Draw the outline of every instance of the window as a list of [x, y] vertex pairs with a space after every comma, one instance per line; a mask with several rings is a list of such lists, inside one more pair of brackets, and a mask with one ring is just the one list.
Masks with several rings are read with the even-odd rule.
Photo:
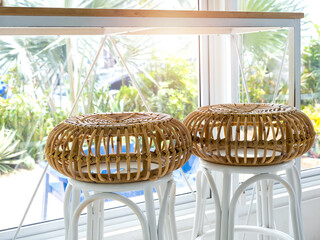
[[[0, 231], [5, 231], [18, 226], [36, 185], [46, 165], [44, 158], [44, 148], [46, 137], [53, 127], [66, 118], [87, 75], [102, 40], [102, 36], [53, 36], [3, 36], [0, 41], [0, 75], [1, 79], [0, 94], [0, 121], [2, 138], [10, 152], [1, 151], [9, 160], [0, 165], [0, 186], [7, 193], [0, 200], [0, 212], [9, 217], [0, 219]], [[114, 36], [113, 39], [130, 71], [138, 83], [152, 111], [167, 113], [181, 120], [198, 105], [198, 64], [198, 36], [132, 36]], [[101, 112], [145, 111], [146, 110], [120, 58], [110, 40], [107, 39], [77, 106], [74, 114]], [[24, 223], [28, 225], [63, 218], [63, 195], [68, 181], [66, 177], [49, 168]], [[72, 5], [67, 7], [117, 8], [161, 8], [170, 9], [181, 8], [194, 9], [196, 1], [184, 1], [181, 5], [174, 1], [149, 1], [143, 3], [139, 1], [116, 1], [102, 5], [102, 1], [88, 1], [78, 5]], [[6, 6], [41, 6], [64, 7], [68, 1], [8, 1]], [[182, 169], [193, 186], [194, 184], [197, 160], [194, 156]], [[177, 194], [191, 193], [179, 171], [173, 173], [177, 181]], [[143, 201], [140, 196], [143, 192], [130, 192], [130, 197], [136, 201]], [[119, 206], [119, 204], [107, 202], [106, 207], [110, 208]]]
[[[1, 37], [0, 60], [1, 67], [0, 74], [3, 80], [1, 104], [8, 113], [1, 115], [6, 128], [10, 128], [6, 122], [12, 122], [11, 131], [4, 130], [7, 139], [12, 138], [11, 144], [19, 140], [17, 154], [27, 149], [19, 155], [18, 162], [10, 165], [28, 167], [32, 165], [34, 161], [42, 158], [45, 137], [55, 124], [64, 119], [70, 109], [79, 89], [87, 74], [101, 40], [100, 36], [52, 36], [38, 37]], [[215, 60], [215, 66], [223, 66], [226, 73], [231, 71], [224, 63], [212, 58], [213, 52], [210, 46], [214, 43], [214, 49], [222, 55], [218, 46], [226, 46], [225, 39], [231, 40], [225, 35], [221, 38], [207, 37], [189, 36], [138, 36], [117, 36], [113, 37], [132, 74], [138, 82], [150, 105], [153, 110], [172, 114], [181, 120], [198, 105], [198, 97], [202, 104], [213, 104], [216, 98], [229, 91], [227, 101], [234, 100], [236, 95], [229, 92], [230, 86], [235, 83], [230, 81], [226, 83], [219, 79], [219, 74], [215, 75], [215, 79], [208, 78], [203, 72], [213, 73], [211, 61], [208, 65], [208, 59]], [[77, 113], [113, 111], [144, 111], [141, 101], [131, 83], [127, 72], [109, 40], [105, 44], [102, 52], [76, 109]], [[62, 176], [50, 170], [45, 180], [46, 186], [44, 197], [38, 194], [38, 204], [32, 204], [38, 210], [43, 201], [45, 206], [32, 220], [30, 213], [24, 224], [29, 224], [62, 217], [61, 204], [62, 193], [66, 183]], [[35, 165], [36, 172], [21, 170], [23, 174], [30, 173], [32, 182], [26, 181], [27, 177], [23, 176], [18, 180], [13, 181], [19, 184], [16, 191], [24, 195], [5, 198], [7, 202], [0, 203], [0, 207], [15, 206], [14, 220], [14, 224], [6, 220], [0, 227], [1, 229], [16, 227], [31, 193], [27, 188], [34, 186], [41, 173], [44, 164]], [[194, 181], [194, 173], [198, 162], [194, 159], [183, 168], [189, 180]], [[178, 193], [190, 192], [179, 173], [175, 173], [178, 184]], [[280, 31], [276, 33], [285, 40], [279, 43], [280, 49], [285, 46], [286, 31]], [[286, 83], [286, 78], [281, 80], [280, 91], [287, 94]], [[8, 1], [8, 3], [31, 5], [34, 1]], [[254, 60], [254, 53], [248, 53], [247, 66]], [[200, 58], [201, 85], [198, 87], [199, 54]], [[193, 9], [196, 4], [192, 2], [187, 6], [182, 8]], [[9, 193], [12, 186], [8, 181], [3, 184], [9, 186], [5, 191]], [[276, 76], [267, 76], [271, 83], [275, 83]], [[245, 101], [241, 84], [239, 95]], [[253, 68], [252, 72], [256, 73], [259, 69]], [[62, 3], [54, 1], [48, 1], [49, 3]], [[287, 97], [283, 99], [277, 99], [285, 102]], [[227, 47], [226, 52], [233, 50]], [[282, 58], [280, 53], [276, 58]], [[18, 203], [13, 205], [13, 199]], [[160, 7], [156, 3], [153, 7]], [[206, 69], [201, 66], [207, 64]], [[244, 37], [242, 42], [249, 38]], [[170, 9], [175, 7], [167, 5]], [[53, 204], [53, 208], [47, 204]], [[199, 41], [201, 47], [199, 52]]]
[[[91, 65], [92, 60], [101, 41], [101, 37], [6, 37], [1, 39], [1, 44], [7, 48], [2, 51], [2, 59], [13, 59], [6, 63], [2, 69], [8, 69], [8, 73], [2, 73], [6, 93], [1, 99], [2, 124], [6, 139], [13, 139], [9, 147], [16, 146], [12, 153], [27, 150], [17, 157], [12, 157], [9, 164], [3, 164], [11, 173], [2, 175], [8, 180], [10, 188], [14, 187], [15, 191], [9, 191], [1, 201], [1, 212], [15, 212], [15, 218], [3, 219], [1, 226], [2, 230], [16, 226], [26, 206], [27, 201], [21, 202], [21, 199], [28, 199], [34, 188], [35, 182], [27, 184], [22, 178], [35, 180], [40, 178], [41, 173], [46, 164], [43, 160], [43, 150], [46, 137], [53, 127], [66, 117]], [[115, 37], [115, 42], [139, 85], [152, 111], [167, 113], [182, 121], [189, 112], [197, 107], [198, 99], [198, 64], [197, 37], [148, 37], [134, 36], [132, 37]], [[146, 111], [136, 89], [109, 41], [107, 41], [90, 79], [76, 108], [77, 114], [100, 112]], [[38, 206], [44, 204], [43, 208], [33, 209], [26, 220], [25, 224], [55, 219], [62, 216], [62, 204], [63, 194], [68, 179], [50, 168], [45, 179], [44, 192], [37, 197], [34, 204]], [[191, 180], [195, 178], [195, 157], [182, 168]], [[174, 172], [177, 179], [178, 193], [190, 192], [179, 172]], [[17, 47], [25, 51], [15, 55], [10, 53], [18, 51]], [[22, 161], [15, 166], [15, 161]], [[12, 206], [12, 200], [17, 202]], [[20, 170], [9, 169], [16, 167]], [[143, 192], [131, 194], [136, 195]]]
[[[278, 92], [275, 103], [288, 104], [288, 69], [286, 68], [288, 60], [287, 54], [283, 54], [286, 48], [286, 39], [288, 34], [284, 29], [276, 32], [264, 32], [245, 35], [242, 37], [243, 49], [242, 56], [246, 73], [250, 97], [252, 102], [272, 102], [273, 97], [277, 84], [278, 77], [280, 78]], [[260, 11], [300, 11], [305, 13], [305, 19], [302, 20], [301, 41], [301, 54], [302, 58], [301, 63], [302, 68], [301, 75], [301, 110], [309, 116], [313, 121], [316, 132], [319, 133], [319, 112], [320, 108], [318, 103], [319, 99], [319, 76], [318, 72], [319, 68], [319, 45], [319, 18], [317, 12], [313, 9], [317, 9], [318, 3], [311, 1], [307, 1], [301, 2], [297, 1], [293, 1], [289, 4], [282, 1], [272, 1], [272, 4], [263, 1], [257, 4], [253, 1], [239, 1], [239, 10]], [[318, 140], [319, 136], [317, 135], [315, 144], [310, 151], [301, 158], [301, 170], [305, 170], [318, 167], [320, 166], [318, 161], [320, 151]], [[244, 87], [240, 81], [240, 101], [246, 101]], [[284, 64], [280, 75], [279, 75], [282, 64], [282, 60]]]
[[305, 11], [307, 15], [303, 29], [306, 29], [302, 33], [302, 64], [301, 87], [301, 108], [310, 118], [313, 122], [317, 134], [314, 146], [312, 148], [302, 159], [302, 170], [320, 167], [319, 162], [319, 114], [319, 81], [320, 81], [318, 73], [320, 66], [319, 51], [320, 53], [319, 36], [320, 38], [319, 26], [320, 20], [318, 15], [313, 8], [318, 8], [319, 3], [312, 1], [305, 1]]

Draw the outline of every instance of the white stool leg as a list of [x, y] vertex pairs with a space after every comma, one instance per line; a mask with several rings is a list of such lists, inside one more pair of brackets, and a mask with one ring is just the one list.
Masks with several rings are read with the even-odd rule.
[[[102, 200], [98, 200], [100, 201], [95, 201], [91, 204], [93, 204], [92, 211], [93, 209], [92, 220], [92, 225], [93, 223], [92, 229], [93, 227], [92, 235], [92, 239], [95, 240], [102, 240], [103, 232], [103, 226], [102, 228], [101, 225], [102, 222], [102, 227], [103, 225], [103, 220], [101, 221], [101, 201], [104, 201]], [[97, 194], [96, 192], [93, 194]]]
[[[200, 192], [201, 196], [201, 205], [200, 212], [200, 221], [199, 223], [201, 227], [201, 234], [203, 233], [203, 229], [205, 224], [206, 217], [205, 213], [207, 202], [208, 185], [208, 181], [205, 174], [204, 174], [200, 177], [202, 178], [201, 183], [201, 188]], [[210, 175], [211, 177], [211, 174]]]
[[[262, 196], [261, 191], [262, 193], [261, 184], [259, 180], [257, 183], [256, 181], [256, 199], [257, 197], [256, 205], [256, 209], [257, 225], [260, 227], [264, 226], [263, 225], [262, 208]], [[263, 235], [261, 234], [258, 235], [258, 240], [263, 240]]]
[[[162, 184], [161, 184], [157, 186], [155, 186], [155, 188], [158, 195], [159, 205], [160, 207], [162, 203], [162, 198], [165, 191], [165, 187], [164, 189]], [[165, 227], [164, 225], [165, 230], [164, 235], [165, 233], [165, 239], [169, 239], [169, 233], [168, 224], [166, 220], [165, 223]]]
[[295, 164], [292, 168], [293, 175], [293, 179], [295, 183], [295, 188], [299, 203], [300, 207], [302, 203], [302, 194], [301, 183], [300, 176], [298, 172], [298, 170]]
[[275, 229], [274, 215], [273, 208], [273, 193], [274, 181], [272, 180], [270, 180], [268, 186], [268, 214], [269, 224], [269, 228], [274, 229]]
[[122, 202], [124, 204], [128, 206], [136, 215], [137, 216], [140, 223], [142, 229], [143, 239], [146, 240], [150, 240], [150, 234], [147, 220], [146, 218], [139, 207], [131, 200], [121, 195], [114, 193], [99, 193], [91, 196], [86, 199], [81, 203], [79, 205], [75, 211], [72, 217], [72, 221], [70, 223], [70, 232], [72, 232], [72, 234], [69, 240], [78, 240], [78, 222], [80, 215], [84, 208], [86, 208], [88, 204], [90, 204], [95, 201], [100, 200], [107, 199], [111, 199]]
[[[264, 217], [264, 221], [263, 226], [267, 228], [273, 229], [275, 228], [273, 210], [273, 189], [274, 181], [272, 180], [263, 180], [261, 181], [262, 187], [262, 196], [264, 203], [262, 203], [266, 205], [267, 206], [263, 207], [265, 216]], [[266, 236], [265, 239], [269, 240], [270, 238], [270, 236]], [[275, 173], [271, 173], [269, 174], [273, 174]]]
[[150, 187], [146, 187], [144, 191], [145, 199], [146, 212], [147, 216], [151, 240], [158, 240], [157, 235], [156, 218], [154, 205], [153, 192], [153, 187], [149, 186]]
[[72, 215], [70, 215], [70, 203], [71, 197], [72, 185], [70, 184], [68, 184], [64, 195], [64, 206], [63, 204], [64, 211], [64, 215], [65, 233], [65, 240], [68, 240], [69, 234], [70, 219]]
[[[164, 222], [163, 231], [163, 235], [164, 239], [169, 240], [171, 240], [172, 239], [170, 227], [169, 209], [169, 205], [167, 205], [165, 210], [165, 214], [164, 215], [166, 219]], [[159, 194], [159, 205], [161, 208], [162, 204], [162, 199], [164, 198], [166, 189], [168, 184], [168, 182], [167, 182], [163, 184], [160, 184], [158, 188]], [[158, 236], [159, 238], [159, 234], [158, 232]]]
[[[163, 196], [162, 201], [160, 208], [158, 223], [158, 239], [160, 240], [164, 240], [164, 230], [165, 220], [169, 218], [166, 218], [168, 208], [166, 207], [171, 204], [173, 203], [168, 203], [169, 197], [172, 191], [172, 186], [173, 188], [174, 183], [173, 179], [172, 179], [168, 181], [166, 189]], [[176, 229], [173, 230], [176, 231]]]
[[[274, 182], [273, 180], [269, 180], [268, 189], [268, 210], [269, 228], [272, 229], [276, 229], [275, 221], [274, 216], [273, 199]], [[279, 240], [279, 238], [272, 238], [272, 240]], [[273, 173], [271, 174], [275, 174], [277, 173]]]
[[99, 201], [95, 201], [91, 204], [93, 204], [93, 233], [92, 231], [93, 236], [93, 240], [98, 240], [99, 232]]
[[[81, 190], [75, 187], [72, 187], [71, 205], [70, 215], [72, 220], [72, 218], [76, 210], [77, 209], [80, 202], [80, 198]], [[74, 235], [76, 233], [72, 231], [71, 226], [70, 225], [69, 230], [69, 235], [71, 240]]]
[[262, 226], [268, 228], [269, 226], [268, 227], [269, 222], [268, 217], [268, 203], [267, 186], [267, 180], [263, 180], [259, 183], [261, 183], [261, 193], [262, 211]]
[[197, 237], [203, 233], [203, 226], [205, 210], [206, 201], [206, 197], [204, 193], [206, 188], [206, 180], [204, 175], [202, 171], [198, 170], [196, 178], [196, 204], [194, 222], [193, 226], [192, 239], [196, 239]]
[[[270, 179], [276, 181], [280, 182], [287, 190], [290, 200], [290, 209], [292, 218], [294, 234], [294, 240], [301, 240], [298, 229], [299, 227], [298, 215], [296, 205], [296, 200], [294, 191], [290, 184], [279, 176], [272, 174], [260, 174], [252, 177], [247, 180], [239, 186], [234, 195], [232, 199], [230, 204], [229, 215], [229, 224], [228, 228], [229, 234], [228, 236], [229, 240], [233, 240], [234, 232], [235, 228], [234, 227], [234, 215], [236, 204], [243, 190], [255, 182], [262, 180]], [[291, 240], [293, 239], [288, 235], [273, 229], [272, 235], [273, 235], [282, 239]], [[258, 231], [268, 233], [268, 229], [257, 227], [252, 227]], [[248, 229], [248, 226], [244, 227], [241, 229]]]
[[303, 240], [304, 240], [303, 224], [302, 217], [302, 211], [301, 207], [302, 203], [302, 192], [300, 174], [299, 176], [298, 170], [295, 164], [292, 169], [293, 173], [293, 178], [296, 184], [295, 188], [296, 192], [297, 199], [298, 213], [298, 218], [299, 224], [298, 222], [300, 229], [299, 227], [300, 237]]
[[175, 182], [173, 182], [171, 192], [169, 198], [170, 196], [169, 209], [168, 214], [167, 214], [170, 220], [170, 225], [171, 239], [174, 240], [178, 240], [177, 229], [176, 225], [175, 210], [175, 202], [176, 190], [176, 186]]
[[[89, 204], [88, 206], [87, 204], [87, 238], [85, 239], [89, 240], [92, 240], [93, 238], [93, 204]], [[90, 196], [89, 192], [87, 191], [83, 191], [84, 197], [87, 198]]]
[[[261, 183], [261, 191], [262, 209], [262, 226], [266, 228], [269, 228], [269, 207], [268, 190], [268, 180], [262, 180]], [[270, 240], [270, 238], [269, 236], [265, 236], [264, 235], [263, 240]]]
[[[303, 231], [301, 205], [301, 186], [300, 177], [295, 166], [292, 166], [292, 167], [286, 170], [286, 175], [288, 182], [292, 187], [295, 193], [296, 203], [297, 221], [298, 219], [297, 228], [298, 234], [300, 239], [304, 239], [303, 235]], [[291, 226], [294, 228], [294, 224], [293, 222]], [[292, 218], [293, 217], [289, 218], [292, 219]]]
[[[169, 240], [176, 240], [178, 239], [177, 234], [176, 222], [175, 215], [175, 198], [176, 188], [174, 180], [172, 183], [171, 190], [169, 193], [168, 198], [169, 203], [167, 205], [165, 211], [165, 217], [166, 219], [164, 223], [164, 229], [165, 227], [164, 235], [164, 239]], [[167, 183], [160, 185], [161, 191], [161, 199], [162, 199], [167, 187], [168, 187], [169, 182], [165, 182]], [[162, 202], [161, 200], [160, 206], [162, 206]]]
[[100, 200], [99, 209], [99, 221], [100, 225], [99, 234], [100, 232], [99, 239], [102, 240], [103, 240], [104, 230], [104, 200]]
[[[215, 183], [210, 171], [207, 169], [203, 168], [201, 170], [205, 176], [208, 183], [212, 192], [212, 196], [214, 200], [215, 207], [216, 213], [216, 224], [215, 235], [215, 239], [220, 239], [221, 231], [221, 217], [222, 213], [220, 200], [218, 190]], [[230, 188], [231, 190], [231, 185]], [[231, 180], [231, 177], [230, 178]]]
[[224, 172], [223, 175], [223, 185], [222, 194], [221, 205], [222, 209], [221, 222], [221, 240], [227, 240], [228, 238], [228, 232], [229, 212], [230, 197], [231, 189], [231, 174], [226, 172]]
[[[165, 211], [166, 211], [164, 215], [166, 219], [164, 223], [164, 239], [169, 240], [176, 240], [178, 239], [177, 232], [175, 214], [175, 196], [176, 188], [174, 180], [172, 183], [171, 190], [169, 193], [168, 200], [169, 202], [166, 207]], [[169, 182], [164, 183], [166, 184], [160, 184], [162, 185], [157, 188], [159, 199], [160, 206], [162, 206], [162, 202], [163, 196], [165, 192]]]

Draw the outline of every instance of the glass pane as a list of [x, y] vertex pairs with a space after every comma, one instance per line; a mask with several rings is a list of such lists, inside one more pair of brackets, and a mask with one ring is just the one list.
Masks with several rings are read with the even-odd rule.
[[[102, 36], [60, 36], [38, 37], [2, 37], [0, 41], [0, 75], [1, 79], [0, 94], [0, 124], [2, 129], [0, 133], [0, 159], [4, 156], [6, 160], [0, 162], [0, 187], [5, 192], [0, 201], [0, 211], [7, 217], [0, 220], [0, 229], [8, 229], [18, 225], [31, 196], [46, 164], [44, 157], [44, 147], [48, 133], [60, 122], [66, 118], [87, 75], [102, 39]], [[167, 113], [181, 120], [198, 106], [198, 38], [194, 36], [160, 36], [154, 37], [140, 36], [113, 38], [120, 52], [141, 89], [152, 111]], [[109, 39], [105, 44], [76, 108], [74, 114], [101, 112], [145, 111], [146, 110], [125, 68]], [[50, 167], [24, 223], [25, 225], [63, 217], [62, 204], [64, 193], [68, 179]], [[194, 156], [183, 168], [188, 178], [194, 183], [197, 161]], [[177, 193], [182, 194], [190, 191], [178, 170], [174, 174], [177, 184]], [[136, 201], [143, 201], [141, 191], [124, 194]], [[106, 207], [114, 207], [120, 204], [107, 202]]]
[[308, 169], [318, 167], [320, 167], [319, 161], [320, 155], [319, 135], [320, 133], [320, 106], [319, 104], [320, 96], [320, 46], [319, 42], [320, 36], [319, 26], [320, 22], [320, 18], [318, 12], [314, 9], [320, 7], [320, 3], [316, 1], [307, 0], [309, 1], [305, 1], [305, 7], [304, 11], [308, 17], [308, 21], [301, 26], [303, 26], [302, 35], [302, 59], [301, 66], [302, 64], [301, 87], [301, 110], [308, 115], [312, 121], [316, 132], [317, 133], [315, 143], [308, 153], [301, 158], [301, 169]]
[[[255, 33], [245, 34], [242, 37], [242, 56], [241, 56], [243, 64], [244, 75], [247, 85], [249, 97], [252, 103], [272, 103], [275, 99], [275, 103], [284, 104], [288, 104], [288, 80], [289, 76], [288, 69], [288, 57], [286, 44], [287, 42], [288, 30], [278, 30], [276, 31], [267, 31]], [[239, 88], [240, 92], [240, 102], [248, 102], [246, 90], [243, 82], [242, 73], [240, 76]]]
[[[48, 134], [54, 126], [66, 118], [69, 107], [69, 93], [67, 88], [61, 88], [63, 81], [70, 82], [65, 76], [68, 69], [66, 57], [69, 53], [66, 49], [66, 38], [55, 37], [2, 37], [0, 41], [0, 74], [3, 92], [0, 98], [0, 110], [1, 114], [0, 123], [2, 130], [0, 153], [2, 161], [0, 167], [0, 187], [7, 192], [0, 200], [1, 210], [8, 217], [0, 220], [0, 229], [16, 227], [19, 223], [46, 164], [42, 162], [44, 158], [44, 147]], [[50, 174], [47, 174], [45, 184], [41, 185], [25, 223], [28, 224], [41, 221], [46, 218], [47, 204], [57, 201], [56, 207], [50, 210], [51, 214], [50, 218], [61, 217], [62, 210], [61, 201], [64, 188], [60, 189], [59, 174], [53, 179], [49, 179]], [[62, 108], [55, 100], [58, 90], [65, 91], [60, 97], [65, 99], [66, 107]], [[52, 198], [49, 193], [54, 193], [61, 199]]]
[[[308, 153], [301, 157], [301, 169], [307, 169], [319, 167], [320, 147], [319, 143], [320, 117], [319, 113], [320, 109], [319, 101], [320, 99], [320, 70], [320, 46], [319, 42], [320, 36], [319, 26], [320, 22], [320, 18], [317, 10], [320, 5], [317, 1], [308, 0], [303, 2], [293, 1], [289, 4], [284, 1], [262, 1], [259, 5], [257, 1], [247, 1], [239, 0], [239, 9], [253, 11], [280, 11], [289, 12], [294, 11], [299, 12], [304, 12], [307, 17], [302, 19], [301, 30], [302, 41], [301, 56], [302, 54], [301, 65], [301, 110], [309, 116], [313, 122], [317, 134], [315, 144]], [[281, 55], [276, 53], [283, 49], [286, 33], [283, 31], [269, 32], [249, 34], [245, 35], [243, 39], [243, 59], [246, 71], [250, 98], [254, 102], [271, 102], [279, 70]], [[286, 57], [283, 72], [282, 70], [279, 93], [275, 102], [287, 104], [288, 94], [287, 59]], [[242, 102], [246, 102], [246, 96], [243, 84], [240, 81], [240, 98]], [[248, 64], [248, 59], [253, 60], [257, 65]], [[250, 44], [252, 48], [247, 51]]]

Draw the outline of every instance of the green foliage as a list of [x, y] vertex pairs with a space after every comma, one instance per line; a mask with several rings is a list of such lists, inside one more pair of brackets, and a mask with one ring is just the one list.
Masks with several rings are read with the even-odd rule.
[[[22, 87], [12, 87], [12, 95], [9, 99], [0, 98], [0, 125], [5, 125], [7, 129], [15, 130], [15, 137], [21, 142], [16, 146], [18, 150], [26, 150], [31, 157], [36, 160], [43, 155], [42, 149], [45, 143], [45, 138], [55, 125], [66, 118], [66, 113], [57, 110], [53, 113], [50, 111], [48, 103], [45, 97], [41, 99], [36, 99], [20, 90], [27, 86]], [[4, 77], [9, 84], [13, 86], [12, 82], [19, 82], [19, 75], [13, 69], [9, 74]]]
[[[195, 63], [182, 58], [178, 58], [174, 56], [168, 56], [164, 59], [154, 58], [148, 66], [146, 66], [146, 72], [155, 80], [151, 82], [150, 78], [143, 74], [139, 74], [139, 83], [142, 93], [147, 97], [147, 102], [151, 108], [152, 111], [157, 112], [161, 112], [169, 114], [180, 120], [183, 120], [187, 114], [194, 110], [197, 106], [198, 94], [196, 68]], [[122, 86], [117, 96], [118, 100], [122, 99], [126, 111], [147, 111], [141, 100], [135, 87], [131, 86], [130, 87]]]
[[138, 93], [137, 89], [133, 86], [132, 85], [128, 87], [129, 86], [122, 85], [119, 92], [115, 97], [115, 102], [113, 106], [116, 109], [122, 111], [127, 111], [125, 112], [133, 111], [142, 112], [146, 111], [146, 109]]
[[[0, 123], [15, 133], [15, 137], [19, 142], [13, 146], [15, 152], [25, 151], [23, 156], [30, 156], [31, 161], [24, 160], [25, 165], [33, 160], [43, 159], [43, 153], [46, 137], [55, 125], [66, 118], [67, 113], [60, 109], [52, 96], [60, 89], [67, 95], [63, 100], [61, 106], [66, 110], [73, 103], [83, 81], [86, 77], [93, 59], [100, 44], [100, 37], [84, 37], [39, 36], [35, 37], [4, 37], [0, 39], [0, 56], [1, 80], [8, 84], [11, 97], [7, 99], [0, 98]], [[145, 55], [152, 56], [152, 46], [156, 41], [149, 38], [136, 36], [130, 37], [115, 37], [114, 39], [125, 61], [137, 76], [140, 85], [153, 111], [165, 112], [174, 116], [181, 120], [197, 106], [197, 78], [195, 70], [197, 66], [189, 61], [171, 56], [163, 60], [156, 58], [146, 62]], [[73, 114], [101, 112], [146, 111], [136, 90], [133, 86], [122, 86], [119, 92], [109, 92], [109, 86], [97, 83], [96, 68], [91, 75], [78, 104]], [[153, 8], [161, 5], [163, 1], [138, 0], [130, 1], [68, 0], [60, 1], [18, 0], [8, 0], [10, 6], [40, 7], [42, 6], [100, 8]], [[110, 42], [105, 42], [116, 63], [115, 70], [119, 70], [120, 61]]]
[[[258, 65], [251, 66], [248, 70], [248, 77], [247, 82], [249, 94], [251, 102], [260, 103], [268, 103], [272, 102], [275, 89], [275, 85], [276, 83], [274, 79], [274, 73], [269, 70], [268, 66], [264, 66], [257, 64]], [[281, 80], [278, 94], [276, 99], [277, 103], [286, 104], [287, 102], [286, 96], [288, 93], [288, 84]], [[240, 96], [241, 102], [247, 102], [247, 97], [241, 80], [240, 85]]]
[[294, 12], [296, 11], [300, 11], [301, 9], [300, 4], [301, 6], [301, 1], [291, 0], [238, 0], [239, 6], [239, 10], [249, 11], [266, 12], [271, 12], [269, 11], [278, 12], [283, 12], [290, 11]]
[[309, 44], [310, 45], [305, 46], [302, 56], [302, 62], [304, 69], [302, 73], [301, 82], [301, 92], [302, 96], [307, 96], [302, 98], [301, 105], [318, 104], [320, 99], [320, 45], [319, 41], [320, 37], [319, 25], [314, 25], [318, 31], [319, 37], [318, 39], [312, 39]]
[[[111, 93], [108, 86], [105, 86], [101, 84], [101, 85], [92, 86], [88, 86], [86, 91], [83, 95], [83, 99], [85, 99], [85, 101], [81, 101], [84, 103], [84, 112], [86, 113], [101, 112], [101, 113], [106, 112], [124, 112], [125, 110], [125, 106], [127, 105], [126, 109], [128, 109], [125, 111], [134, 111], [127, 108], [129, 107], [131, 99], [125, 99], [123, 98], [127, 98], [127, 94], [119, 94]], [[125, 88], [127, 87], [125, 85], [121, 86], [124, 88], [122, 92], [126, 92]], [[135, 88], [130, 88], [130, 92], [135, 91]], [[88, 91], [91, 87], [92, 91], [88, 93]]]
[[15, 140], [15, 136], [16, 132], [15, 131], [4, 129], [4, 125], [0, 131], [0, 174], [12, 172], [14, 167], [18, 165], [23, 165], [29, 169], [33, 167], [34, 163], [33, 159], [25, 153], [27, 151], [16, 151], [19, 141]]
[[[265, 31], [254, 33], [244, 34], [242, 38], [243, 56], [243, 60], [246, 73], [247, 83], [251, 102], [272, 102], [279, 71], [279, 67], [281, 63], [284, 49], [286, 44], [288, 34], [288, 30], [279, 30], [275, 31]], [[291, 12], [304, 10], [301, 6], [301, 2], [294, 0], [238, 0], [239, 9], [245, 11], [270, 12]], [[285, 82], [283, 76], [281, 76], [279, 91], [276, 99], [277, 103], [287, 103], [286, 96], [288, 93], [288, 83]], [[245, 93], [241, 81], [240, 84], [240, 101], [246, 101]], [[283, 68], [282, 74], [286, 71]]]
[[320, 104], [318, 104], [314, 105], [302, 106], [302, 111], [310, 118], [313, 123], [314, 128], [317, 134], [320, 134]]
[[21, 81], [20, 72], [19, 74], [18, 69], [16, 65], [15, 67], [11, 68], [5, 76], [3, 76], [2, 81], [6, 84], [11, 84], [10, 91], [11, 89], [12, 94], [17, 94], [15, 93], [22, 92], [24, 88], [24, 86], [23, 81]]
[[320, 141], [319, 143], [320, 135], [320, 104], [314, 104], [316, 105], [300, 106], [302, 107], [302, 111], [311, 119], [312, 123], [317, 135], [316, 136], [315, 142], [312, 148], [310, 149], [309, 154], [313, 157], [320, 158]]
[[[273, 58], [283, 51], [285, 44], [287, 36], [287, 30], [279, 30], [277, 31], [264, 31], [256, 33], [246, 34], [243, 37], [243, 43], [244, 49], [253, 53], [255, 58], [260, 59], [264, 58], [266, 63], [269, 58]], [[268, 12], [294, 12], [300, 11], [303, 9], [300, 2], [295, 0], [238, 0], [239, 10], [245, 11]]]

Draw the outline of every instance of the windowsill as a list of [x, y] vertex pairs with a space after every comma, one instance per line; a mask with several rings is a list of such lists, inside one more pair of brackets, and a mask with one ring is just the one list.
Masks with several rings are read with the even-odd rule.
[[[111, 210], [108, 215], [110, 218], [105, 221], [105, 231], [104, 229], [106, 239], [112, 238], [113, 240], [124, 239], [130, 234], [130, 239], [141, 239], [141, 229], [136, 217], [133, 214], [129, 215], [126, 214], [120, 217], [114, 217], [113, 212], [117, 212], [118, 215], [120, 209]], [[36, 234], [34, 231], [34, 226], [29, 226], [22, 229], [21, 234], [25, 236], [17, 239], [24, 240], [35, 240], [39, 239], [57, 240], [64, 239], [64, 228], [62, 219], [55, 221], [54, 228], [51, 228], [52, 222], [46, 222], [37, 228], [46, 234]], [[180, 202], [180, 204], [176, 205], [176, 216], [178, 233], [179, 239], [183, 239], [185, 237], [190, 237], [193, 224], [194, 212], [195, 205], [193, 201], [187, 203]], [[302, 207], [309, 201], [312, 200], [320, 201], [320, 185], [315, 183], [319, 182], [320, 175], [315, 175], [302, 179]], [[274, 199], [274, 206], [275, 212], [284, 207], [288, 206], [288, 198], [286, 193], [280, 188], [275, 190], [276, 195]], [[248, 211], [248, 207], [250, 203], [251, 195], [247, 193], [242, 200], [240, 199], [241, 208], [239, 208], [238, 213], [240, 218], [246, 218]], [[215, 219], [214, 205], [212, 200], [208, 198], [206, 212], [207, 219]], [[79, 239], [85, 239], [85, 218], [80, 219], [79, 234]], [[15, 231], [13, 230], [8, 230], [8, 231], [0, 233], [0, 239], [4, 240], [11, 239]], [[214, 224], [213, 222], [208, 226], [207, 224], [206, 228], [212, 228]], [[189, 194], [188, 198], [192, 198], [191, 194]], [[255, 214], [253, 210], [251, 214]], [[43, 231], [43, 229], [47, 229], [47, 231]]]

